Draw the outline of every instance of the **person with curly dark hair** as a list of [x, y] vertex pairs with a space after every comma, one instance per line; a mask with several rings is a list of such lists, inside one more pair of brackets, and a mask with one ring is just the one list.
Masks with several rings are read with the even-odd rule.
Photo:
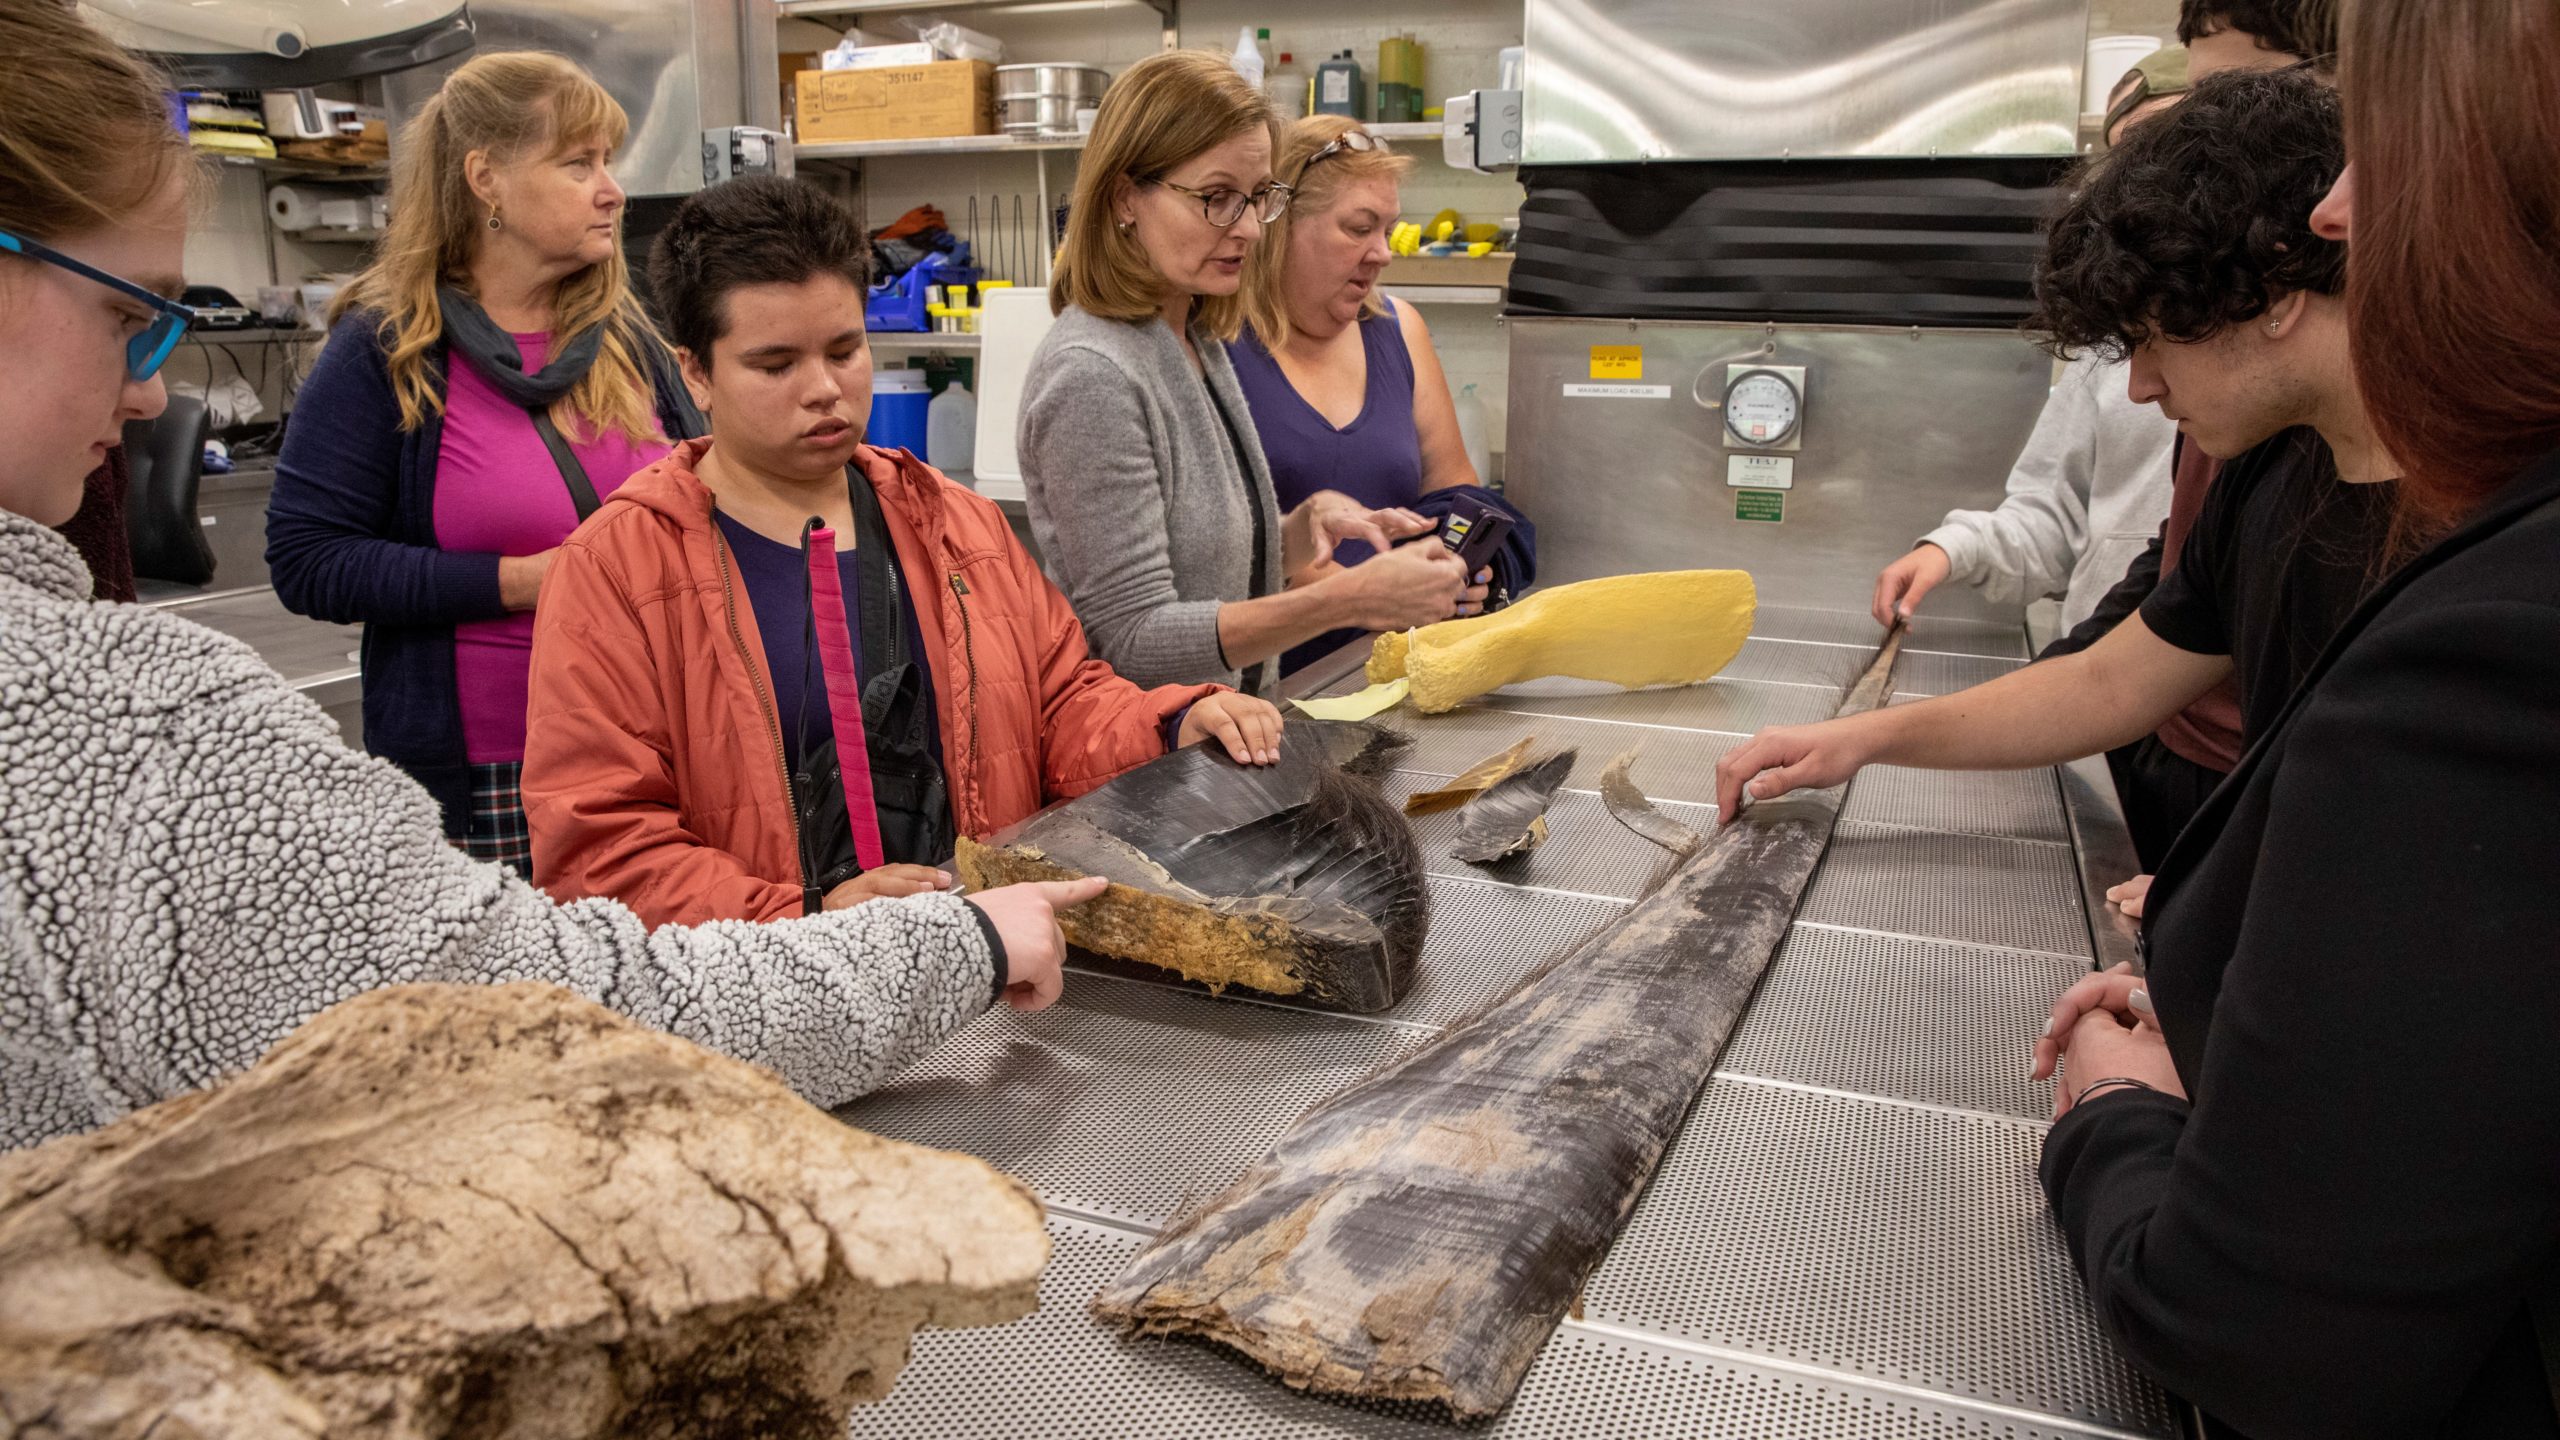
[[[2219, 463], [2181, 440], [2173, 421], [2130, 395], [2128, 361], [2091, 350], [2066, 364], [1995, 509], [1956, 509], [1877, 576], [1870, 607], [1879, 624], [1911, 615], [1942, 582], [1970, 585], [1994, 600], [2060, 599], [2063, 637], [2047, 648], [2047, 656], [2084, 649], [2134, 611], [2157, 582], [2169, 515], [2176, 513], [2181, 538], [2198, 507], [2176, 505], [2181, 495], [2200, 500]], [[2128, 73], [2110, 98], [2106, 146], [2182, 101], [2192, 86], [2222, 72], [2287, 67], [2315, 57], [2278, 48], [2284, 44], [2325, 45], [2329, 27], [2308, 18], [2313, 0], [2264, 0], [2242, 11], [2193, 3], [2185, 20], [2198, 45], [2157, 51]], [[2225, 683], [2168, 721], [2159, 731], [2106, 755], [2139, 861], [2148, 871], [2239, 756], [2237, 691]], [[2119, 887], [2136, 907], [2144, 881], [2137, 876]], [[2273, 39], [2239, 28], [2242, 20], [2271, 27]]]
[[2176, 36], [2200, 71], [2280, 68], [2307, 58], [2325, 67], [2333, 66], [2337, 50], [2338, 22], [2335, 0], [2182, 0]]
[[2083, 652], [2051, 658], [1959, 695], [1817, 725], [1766, 730], [1718, 764], [1719, 813], [1731, 818], [1743, 800], [1840, 783], [1869, 763], [1948, 769], [2031, 769], [2113, 749], [2140, 738], [2228, 677], [2239, 682], [2244, 735], [2262, 732], [2377, 575], [2391, 512], [2396, 463], [2373, 439], [2349, 362], [2341, 246], [2314, 234], [2309, 218], [2345, 164], [2340, 108], [2334, 91], [2302, 69], [2216, 75], [2086, 174], [2050, 227], [2036, 322], [2056, 352], [2126, 356], [2133, 399], [2160, 407], [2199, 449], [2230, 461], [2173, 570], [2137, 613]]

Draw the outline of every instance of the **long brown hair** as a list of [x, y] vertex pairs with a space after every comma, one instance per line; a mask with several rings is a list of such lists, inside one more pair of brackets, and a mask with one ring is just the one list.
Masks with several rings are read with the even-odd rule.
[[[1154, 318], [1164, 301], [1164, 283], [1139, 242], [1115, 227], [1111, 202], [1118, 179], [1153, 179], [1206, 151], [1260, 126], [1278, 148], [1277, 128], [1265, 96], [1238, 73], [1226, 56], [1199, 50], [1177, 50], [1150, 55], [1125, 71], [1106, 92], [1083, 156], [1049, 290], [1054, 314], [1070, 305], [1110, 318], [1133, 321]], [[1193, 317], [1221, 341], [1240, 334], [1243, 310], [1240, 296], [1199, 296]], [[1258, 253], [1247, 262], [1248, 273], [1263, 257]]]
[[[1351, 131], [1367, 131], [1356, 119], [1327, 113], [1300, 118], [1287, 127], [1274, 161], [1274, 173], [1297, 186], [1282, 217], [1265, 225], [1256, 261], [1247, 268], [1242, 294], [1244, 318], [1266, 349], [1275, 353], [1286, 346], [1292, 333], [1285, 302], [1289, 238], [1299, 218], [1327, 213], [1351, 183], [1373, 179], [1400, 181], [1415, 167], [1412, 157], [1393, 152], [1381, 141], [1368, 151], [1345, 149], [1330, 155], [1319, 166], [1307, 163], [1318, 152]], [[1383, 313], [1379, 292], [1374, 286], [1362, 299], [1358, 314], [1364, 319]]]
[[2347, 286], [2352, 352], [2358, 382], [2381, 441], [2404, 466], [2402, 529], [2419, 540], [2440, 532], [2484, 502], [2528, 463], [2560, 445], [2560, 0], [2354, 0], [2345, 16], [2342, 78], [2355, 199]]
[[[373, 261], [333, 302], [330, 320], [358, 311], [378, 311], [403, 429], [415, 429], [444, 405], [430, 353], [443, 337], [437, 289], [442, 282], [468, 289], [468, 268], [486, 218], [467, 181], [466, 156], [478, 149], [501, 164], [590, 142], [618, 148], [628, 132], [627, 113], [581, 67], [557, 55], [527, 51], [483, 54], [456, 70], [403, 128], [395, 155], [390, 226]], [[651, 383], [640, 359], [655, 333], [633, 294], [618, 232], [611, 257], [565, 278], [557, 289], [551, 333], [560, 341], [600, 324], [607, 328], [588, 374], [553, 408], [553, 419], [575, 435], [607, 429], [641, 440], [658, 437]]]
[[117, 225], [161, 192], [173, 174], [189, 172], [189, 150], [169, 111], [169, 84], [161, 77], [81, 20], [70, 4], [13, 0], [0, 7], [0, 88], [6, 88], [6, 105], [0, 105], [0, 224], [27, 239], [50, 240]]

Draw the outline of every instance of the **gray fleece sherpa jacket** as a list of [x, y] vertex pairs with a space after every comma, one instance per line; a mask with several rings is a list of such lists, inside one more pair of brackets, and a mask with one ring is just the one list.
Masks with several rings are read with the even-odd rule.
[[90, 602], [90, 579], [72, 546], [35, 522], [0, 511], [0, 1147], [14, 1147], [94, 1126], [239, 1069], [321, 1009], [372, 987], [409, 982], [551, 981], [693, 1042], [772, 1068], [809, 1100], [832, 1106], [875, 1086], [989, 1004], [1001, 961], [983, 912], [949, 895], [878, 902], [802, 920], [648, 930], [607, 899], [559, 906], [497, 866], [474, 863], [444, 842], [434, 801], [393, 766], [345, 747], [330, 720], [240, 642], [155, 609]]

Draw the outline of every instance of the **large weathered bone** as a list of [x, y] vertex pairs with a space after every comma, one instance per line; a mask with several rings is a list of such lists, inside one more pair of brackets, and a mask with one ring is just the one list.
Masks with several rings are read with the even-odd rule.
[[561, 990], [526, 983], [501, 987], [417, 986], [374, 991], [324, 1012], [230, 1082], [138, 1112], [102, 1130], [0, 1158], [0, 1436], [285, 1438], [840, 1437], [850, 1404], [887, 1393], [917, 1327], [993, 1324], [1030, 1312], [1048, 1247], [1036, 1198], [976, 1160], [869, 1137], [815, 1110], [764, 1071], [641, 1027]]
[[[1166, 1229], [1093, 1304], [1098, 1315], [1141, 1333], [1200, 1335], [1245, 1353], [1293, 1386], [1356, 1397], [1440, 1402], [1461, 1419], [1499, 1412], [1625, 1221], [1755, 988], [1825, 847], [1843, 796], [1837, 788], [1759, 804], [1729, 825], [1621, 918], [1533, 974], [1509, 995], [1402, 1061], [1313, 1108], [1231, 1189]], [[1897, 632], [1840, 708], [1845, 715], [1882, 704], [1899, 640]]]
[[1060, 915], [1066, 938], [1092, 954], [1149, 965], [1219, 989], [1233, 985], [1358, 1012], [1388, 1009], [1407, 993], [1427, 928], [1428, 902], [1420, 850], [1405, 819], [1369, 779], [1409, 742], [1401, 734], [1362, 723], [1296, 719], [1284, 731], [1276, 765], [1240, 766], [1213, 745], [1194, 745], [1129, 771], [1086, 795], [1042, 811], [982, 844], [963, 838], [956, 855], [959, 872], [974, 887], [1100, 875], [1113, 882], [1102, 897]]

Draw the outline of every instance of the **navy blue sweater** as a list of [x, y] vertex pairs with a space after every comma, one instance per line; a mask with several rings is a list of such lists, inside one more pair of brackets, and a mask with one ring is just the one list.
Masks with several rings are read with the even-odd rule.
[[[464, 833], [470, 789], [453, 653], [455, 625], [504, 617], [496, 553], [446, 551], [436, 545], [433, 501], [443, 419], [433, 413], [415, 430], [404, 431], [375, 312], [351, 314], [336, 325], [298, 396], [286, 433], [268, 513], [266, 557], [278, 598], [295, 613], [337, 623], [362, 623], [363, 744], [418, 779], [441, 803], [447, 835]], [[668, 356], [650, 355], [658, 413], [670, 439], [693, 438], [703, 430]], [[440, 346], [432, 357], [440, 383], [447, 357]]]

